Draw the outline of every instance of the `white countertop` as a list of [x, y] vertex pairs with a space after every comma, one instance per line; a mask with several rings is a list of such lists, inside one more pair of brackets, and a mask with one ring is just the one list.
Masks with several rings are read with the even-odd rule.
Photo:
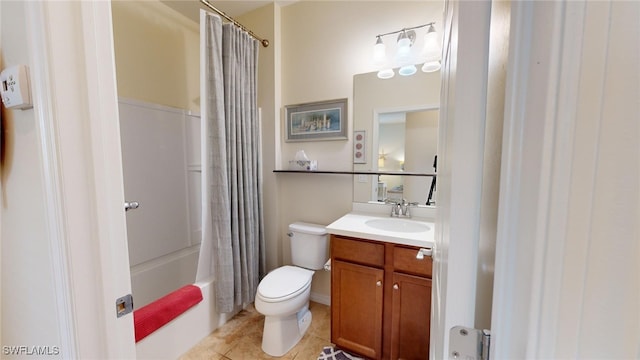
[[[332, 234], [360, 238], [413, 246], [432, 248], [434, 243], [434, 223], [425, 218], [414, 217], [410, 218], [392, 218], [388, 215], [385, 216], [379, 213], [371, 213], [354, 211], [343, 216], [327, 226], [326, 227], [327, 232]], [[416, 222], [427, 226], [429, 230], [417, 232], [404, 232], [388, 231], [374, 228], [366, 224], [367, 221], [374, 219], [397, 219], [401, 221], [405, 221]]]

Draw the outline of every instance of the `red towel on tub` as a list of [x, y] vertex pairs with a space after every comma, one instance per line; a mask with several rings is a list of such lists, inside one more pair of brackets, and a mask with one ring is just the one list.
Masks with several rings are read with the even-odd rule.
[[192, 285], [187, 285], [141, 308], [134, 311], [135, 341], [138, 342], [169, 322], [193, 306], [200, 302], [203, 298], [201, 290], [198, 286]]

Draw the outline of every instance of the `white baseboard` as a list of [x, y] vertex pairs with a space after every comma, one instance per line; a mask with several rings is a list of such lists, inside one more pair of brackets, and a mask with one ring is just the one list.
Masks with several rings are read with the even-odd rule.
[[312, 292], [310, 295], [310, 300], [319, 303], [329, 306], [330, 306], [331, 300], [331, 299], [330, 295], [319, 294], [317, 293]]

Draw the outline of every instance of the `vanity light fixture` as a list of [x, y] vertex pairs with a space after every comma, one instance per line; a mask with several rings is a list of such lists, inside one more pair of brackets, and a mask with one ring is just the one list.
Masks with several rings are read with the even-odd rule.
[[377, 36], [377, 38], [376, 42], [374, 46], [373, 59], [374, 63], [376, 66], [380, 66], [384, 65], [386, 54], [386, 47], [382, 40], [381, 36]]
[[[440, 69], [440, 65], [441, 47], [439, 43], [439, 38], [434, 25], [436, 23], [429, 23], [399, 30], [377, 35], [373, 51], [373, 62], [376, 67], [380, 69], [377, 74], [378, 78], [385, 79], [392, 78], [395, 74], [394, 67], [399, 68], [398, 73], [403, 76], [410, 76], [417, 72], [416, 64], [423, 63], [422, 71], [427, 72], [432, 72]], [[396, 52], [393, 57], [387, 57], [386, 51], [386, 47], [382, 39], [386, 35], [398, 34], [397, 41]], [[416, 40], [416, 29], [424, 28], [428, 27], [427, 32], [424, 36], [422, 51], [418, 54], [412, 49]]]
[[438, 37], [437, 33], [433, 24], [431, 24], [428, 29], [424, 37], [424, 44], [423, 57], [425, 61], [422, 67], [422, 72], [433, 72], [437, 71], [441, 68], [440, 57], [440, 47], [438, 43]]
[[415, 40], [415, 31], [411, 30], [407, 32], [404, 28], [400, 33], [397, 40], [397, 48], [396, 57], [398, 62], [401, 63], [409, 62], [411, 57], [411, 48]]

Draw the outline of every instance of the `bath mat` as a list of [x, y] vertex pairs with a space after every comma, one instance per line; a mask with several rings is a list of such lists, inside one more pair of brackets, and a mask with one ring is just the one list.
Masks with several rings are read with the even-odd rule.
[[322, 353], [318, 356], [317, 360], [364, 360], [363, 358], [357, 357], [349, 354], [341, 350], [337, 349], [333, 347], [324, 347]]

